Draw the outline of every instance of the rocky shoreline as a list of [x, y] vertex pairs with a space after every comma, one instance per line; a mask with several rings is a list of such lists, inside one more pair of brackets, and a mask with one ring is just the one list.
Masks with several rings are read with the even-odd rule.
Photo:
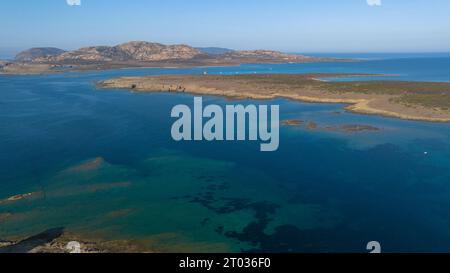
[[130, 241], [123, 240], [109, 241], [104, 241], [97, 239], [89, 239], [74, 233], [66, 232], [64, 228], [54, 228], [32, 236], [17, 240], [0, 240], [0, 253], [151, 253], [156, 251], [148, 249]]

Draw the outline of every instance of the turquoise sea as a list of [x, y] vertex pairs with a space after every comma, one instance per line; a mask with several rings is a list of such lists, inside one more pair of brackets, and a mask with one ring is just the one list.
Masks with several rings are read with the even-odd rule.
[[[178, 104], [192, 105], [194, 96], [187, 94], [138, 94], [125, 91], [96, 89], [94, 82], [118, 76], [215, 73], [220, 74], [265, 73], [325, 73], [334, 72], [396, 74], [390, 79], [450, 82], [450, 56], [429, 56], [369, 58], [361, 62], [266, 65], [185, 69], [133, 69], [35, 76], [0, 76], [0, 200], [19, 194], [35, 193], [30, 197], [15, 202], [0, 202], [0, 239], [26, 237], [54, 227], [63, 227], [69, 232], [103, 240], [127, 240], [156, 251], [169, 252], [189, 251], [204, 252], [365, 252], [368, 241], [380, 241], [384, 252], [450, 252], [450, 124], [419, 122], [347, 113], [340, 104], [310, 104], [281, 99], [266, 101], [243, 100], [232, 103], [253, 104], [280, 104], [281, 119], [299, 119], [317, 123], [319, 128], [312, 130], [302, 127], [281, 127], [280, 150], [272, 153], [261, 153], [256, 142], [174, 142], [170, 135], [172, 107]], [[381, 131], [349, 133], [322, 129], [345, 124], [360, 124], [378, 127]], [[203, 97], [204, 104], [229, 104], [229, 100], [219, 97]]]

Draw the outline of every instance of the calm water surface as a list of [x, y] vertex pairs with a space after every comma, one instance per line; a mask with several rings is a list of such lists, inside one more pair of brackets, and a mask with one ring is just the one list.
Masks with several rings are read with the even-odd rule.
[[[281, 99], [261, 102], [244, 99], [238, 103], [272, 103], [280, 105], [282, 119], [298, 119], [318, 123], [319, 129], [309, 130], [305, 127], [281, 127], [280, 149], [273, 153], [260, 153], [258, 143], [247, 142], [207, 143], [175, 143], [170, 136], [170, 109], [180, 103], [192, 105], [194, 96], [186, 94], [137, 94], [124, 91], [95, 89], [95, 82], [117, 76], [203, 73], [204, 69], [216, 74], [261, 73], [356, 72], [397, 74], [403, 80], [450, 81], [450, 58], [432, 56], [428, 58], [379, 59], [357, 63], [290, 64], [280, 65], [247, 65], [239, 67], [196, 69], [135, 69], [39, 76], [0, 76], [0, 199], [29, 192], [39, 192], [35, 197], [17, 202], [0, 204], [0, 238], [31, 235], [49, 228], [64, 227], [69, 231], [109, 240], [134, 240], [147, 247], [161, 251], [239, 252], [244, 251], [283, 252], [329, 252], [364, 251], [368, 241], [381, 241], [384, 251], [450, 251], [450, 125], [409, 121], [347, 113], [343, 109], [344, 105], [308, 104]], [[377, 127], [381, 131], [350, 133], [323, 129], [346, 124], [361, 124]], [[219, 97], [204, 97], [204, 103], [226, 104], [231, 102]]]

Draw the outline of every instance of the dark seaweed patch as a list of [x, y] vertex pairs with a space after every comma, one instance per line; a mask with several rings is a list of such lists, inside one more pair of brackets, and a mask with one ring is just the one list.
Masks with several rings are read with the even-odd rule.
[[204, 218], [201, 223], [202, 228], [203, 227], [207, 225], [210, 221], [210, 218]]
[[251, 249], [242, 250], [243, 252], [254, 253], [311, 253], [342, 252], [356, 252], [360, 253], [366, 251], [366, 244], [373, 239], [373, 236], [343, 227], [328, 230], [324, 229], [320, 229], [302, 230], [295, 226], [291, 225], [283, 225], [276, 227], [274, 233], [270, 235], [262, 232], [263, 223], [259, 222], [254, 222], [249, 225], [241, 232], [228, 232], [224, 235], [255, 245], [255, 248]]
[[[270, 237], [263, 232], [272, 219], [271, 216], [274, 215], [279, 207], [279, 205], [268, 202], [253, 202], [249, 199], [243, 198], [225, 198], [223, 197], [218, 199], [214, 198], [210, 192], [200, 194], [191, 200], [192, 203], [198, 203], [218, 214], [228, 214], [239, 211], [246, 210], [254, 210], [255, 220], [247, 225], [242, 232], [230, 231], [224, 233], [225, 227], [223, 226], [218, 226], [215, 231], [220, 234], [224, 234], [225, 236], [245, 242], [249, 242], [255, 246], [259, 245], [264, 247], [265, 243], [270, 241]], [[264, 251], [263, 247], [257, 251]]]
[[271, 220], [272, 220], [270, 216], [274, 214], [279, 207], [278, 205], [267, 202], [256, 202], [248, 205], [248, 208], [255, 210], [255, 216], [256, 220], [252, 222], [244, 228], [242, 232], [231, 231], [224, 233], [228, 237], [237, 239], [241, 241], [249, 242], [254, 245], [261, 245], [263, 239], [268, 236], [264, 232], [264, 231]]

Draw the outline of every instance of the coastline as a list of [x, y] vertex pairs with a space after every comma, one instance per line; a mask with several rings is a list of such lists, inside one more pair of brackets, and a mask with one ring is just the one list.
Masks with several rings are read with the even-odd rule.
[[359, 60], [335, 58], [314, 58], [299, 60], [292, 62], [287, 62], [281, 59], [273, 59], [265, 60], [254, 58], [252, 59], [240, 59], [220, 60], [212, 59], [198, 60], [176, 61], [134, 62], [114, 63], [116, 62], [103, 62], [83, 64], [69, 63], [40, 63], [24, 62], [6, 61], [0, 60], [0, 75], [39, 75], [56, 74], [74, 72], [83, 72], [102, 71], [128, 69], [163, 68], [180, 68], [198, 68], [221, 67], [229, 67], [238, 66], [246, 64], [269, 64], [306, 63], [341, 62], [360, 62]]
[[72, 246], [69, 244], [78, 243], [79, 245], [79, 253], [89, 253], [93, 254], [98, 253], [157, 253], [154, 249], [145, 246], [137, 241], [127, 240], [108, 240], [104, 239], [100, 236], [84, 235], [78, 233], [68, 232], [63, 228], [53, 228], [28, 237], [12, 238], [13, 239], [0, 240], [0, 253], [70, 253], [75, 250], [69, 246]]
[[[441, 86], [450, 94], [450, 83], [408, 82], [398, 82], [394, 81], [382, 82], [377, 81], [367, 82], [338, 82], [318, 81], [317, 78], [330, 77], [345, 77], [370, 76], [366, 74], [302, 74], [296, 75], [274, 74], [259, 74], [257, 75], [234, 75], [230, 76], [216, 75], [189, 75], [167, 76], [125, 77], [99, 82], [98, 87], [102, 89], [126, 89], [135, 92], [151, 92], [188, 93], [196, 95], [213, 95], [231, 98], [247, 98], [259, 100], [265, 100], [279, 98], [283, 98], [312, 103], [334, 103], [349, 104], [344, 108], [348, 111], [360, 114], [377, 115], [408, 120], [435, 122], [450, 122], [450, 111], [442, 106], [437, 107], [408, 103], [403, 101], [403, 96], [414, 96], [413, 90], [430, 87], [434, 90]], [[389, 92], [382, 90], [384, 84]]]

